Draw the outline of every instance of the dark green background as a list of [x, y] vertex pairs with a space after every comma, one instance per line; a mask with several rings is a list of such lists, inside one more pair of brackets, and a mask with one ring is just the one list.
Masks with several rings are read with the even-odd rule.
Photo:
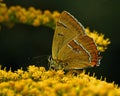
[[[87, 69], [89, 71], [92, 73], [95, 72], [97, 77], [98, 77], [102, 76], [107, 78], [107, 81], [116, 81], [114, 82], [120, 84], [120, 62], [119, 64], [120, 56], [119, 58], [120, 52], [120, 30], [119, 32], [120, 24], [120, 6], [120, 0], [4, 0], [5, 3], [9, 6], [16, 5], [20, 5], [27, 8], [31, 6], [33, 6], [38, 9], [45, 10], [47, 9], [51, 11], [57, 10], [60, 12], [64, 10], [68, 11], [73, 15], [86, 27], [90, 27], [91, 30], [97, 30], [97, 31], [102, 33], [111, 40], [111, 44], [108, 46], [108, 50], [104, 53], [102, 55], [101, 65], [99, 66], [100, 67]], [[47, 58], [48, 55], [51, 54], [51, 50], [52, 38], [54, 30], [51, 29], [46, 27], [34, 27], [25, 25], [17, 24], [14, 28], [10, 29], [8, 29], [4, 26], [3, 28], [2, 26], [2, 31], [0, 34], [0, 63], [1, 63], [5, 66], [11, 66], [14, 70], [21, 67], [22, 66], [28, 66], [25, 63], [28, 57], [30, 57], [30, 61], [33, 56], [42, 56], [38, 58], [42, 58], [43, 62], [44, 60], [44, 56]], [[47, 63], [47, 59], [45, 59], [46, 61]]]

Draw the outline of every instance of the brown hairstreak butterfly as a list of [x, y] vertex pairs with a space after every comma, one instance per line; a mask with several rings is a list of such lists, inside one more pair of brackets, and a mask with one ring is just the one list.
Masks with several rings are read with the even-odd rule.
[[53, 39], [52, 48], [52, 57], [53, 58], [49, 59], [50, 63], [50, 69], [51, 67], [55, 69], [60, 69], [64, 68], [65, 70], [74, 69], [83, 69], [89, 67], [98, 66], [99, 64], [100, 59], [98, 49], [97, 51], [97, 47], [94, 41], [91, 37], [87, 36], [87, 35], [84, 28], [81, 23], [76, 20], [71, 14], [66, 11], [63, 11], [60, 16], [59, 19], [56, 24], [56, 27]]

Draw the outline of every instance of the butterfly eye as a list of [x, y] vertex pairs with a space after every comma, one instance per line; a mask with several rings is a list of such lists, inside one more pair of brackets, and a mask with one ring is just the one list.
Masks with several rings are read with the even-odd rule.
[[64, 66], [68, 66], [68, 63], [65, 63]]

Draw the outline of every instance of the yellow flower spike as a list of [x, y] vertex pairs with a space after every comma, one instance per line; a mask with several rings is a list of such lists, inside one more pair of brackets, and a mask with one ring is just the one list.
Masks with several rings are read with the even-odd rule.
[[[118, 87], [113, 83], [107, 83], [106, 81], [102, 81], [95, 78], [92, 76], [91, 78], [90, 76], [85, 74], [85, 72], [83, 72], [77, 76], [70, 75], [64, 74], [62, 70], [54, 71], [56, 70], [51, 70], [47, 71], [42, 67], [29, 66], [28, 70], [26, 71], [22, 71], [22, 69], [19, 69], [19, 70], [15, 72], [9, 71], [8, 72], [4, 69], [5, 70], [0, 70], [0, 76], [3, 78], [0, 78], [0, 95], [2, 94], [6, 94], [6, 91], [8, 91], [8, 93], [14, 94], [14, 96], [20, 95], [20, 92], [22, 96], [25, 95], [29, 96], [30, 95], [39, 96], [40, 93], [41, 95], [42, 96], [48, 95], [51, 93], [52, 96], [60, 95], [79, 96], [93, 96], [97, 95], [102, 96], [119, 96], [120, 92], [120, 88]], [[10, 77], [15, 75], [13, 74], [17, 74], [18, 76], [18, 80]], [[26, 73], [28, 77], [26, 78], [23, 76]], [[37, 74], [36, 75], [31, 78], [31, 74], [32, 76], [33, 74]], [[5, 78], [7, 78], [7, 81], [8, 82], [5, 82]], [[38, 79], [40, 75], [42, 79]], [[37, 77], [37, 80], [34, 79], [34, 77]], [[8, 77], [5, 76], [6, 73]], [[58, 78], [60, 76], [63, 78]], [[11, 76], [8, 76], [8, 75], [12, 75]], [[21, 77], [20, 79], [19, 76], [21, 76]], [[20, 75], [22, 74], [23, 74], [22, 76]], [[45, 78], [42, 77], [44, 76]], [[38, 74], [38, 78], [37, 76]]]

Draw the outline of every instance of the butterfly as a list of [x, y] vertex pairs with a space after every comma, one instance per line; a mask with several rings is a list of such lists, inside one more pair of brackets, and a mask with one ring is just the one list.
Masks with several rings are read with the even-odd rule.
[[51, 59], [49, 59], [50, 64], [50, 68], [59, 69], [60, 69], [64, 68], [65, 70], [76, 69], [83, 69], [89, 67], [98, 66], [100, 63], [100, 59], [99, 52], [97, 48], [97, 46], [93, 39], [86, 34], [85, 29], [81, 23], [76, 19], [70, 13], [66, 11], [63, 11], [60, 15], [60, 16], [56, 24], [56, 27], [55, 32], [53, 37], [52, 50], [52, 55]]

